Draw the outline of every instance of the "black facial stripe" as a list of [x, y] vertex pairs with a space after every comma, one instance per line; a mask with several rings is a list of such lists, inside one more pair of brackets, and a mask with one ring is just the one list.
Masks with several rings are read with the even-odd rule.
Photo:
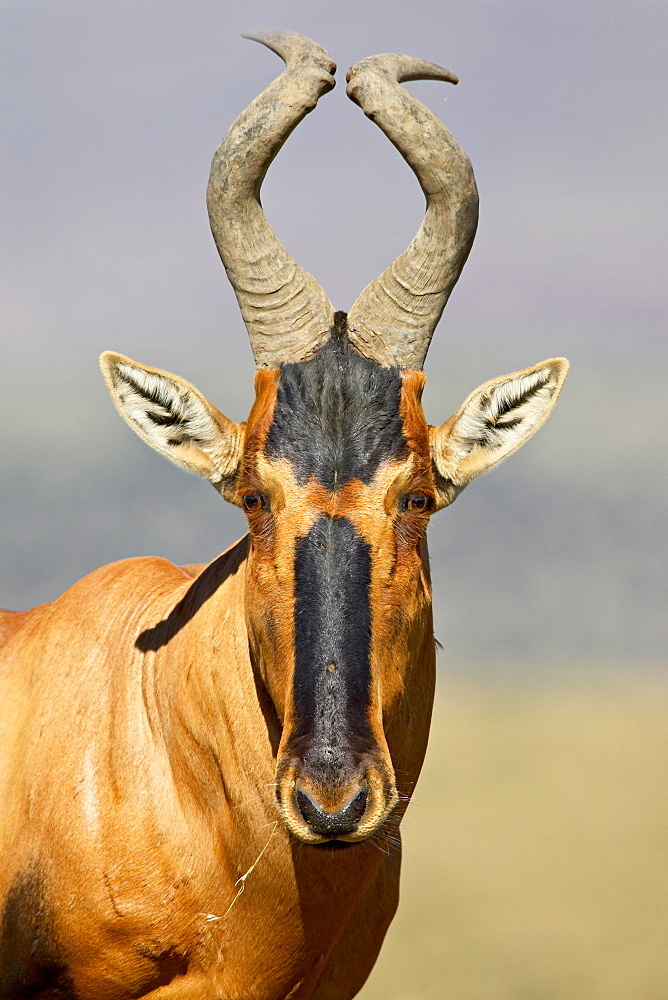
[[372, 737], [368, 721], [371, 676], [370, 659], [371, 627], [370, 592], [371, 563], [370, 548], [357, 534], [354, 525], [346, 518], [333, 518], [323, 515], [315, 523], [307, 536], [299, 540], [295, 560], [295, 633], [296, 661], [294, 682], [295, 744], [303, 740], [314, 748], [316, 768], [337, 772], [345, 767], [349, 750], [362, 751], [371, 745]]
[[282, 366], [273, 419], [266, 441], [266, 455], [271, 458], [286, 458], [293, 465], [297, 479], [304, 486], [312, 476], [326, 488], [332, 490], [355, 478], [368, 484], [382, 463], [391, 458], [401, 458], [407, 456], [407, 443], [403, 435], [400, 412], [401, 380], [398, 367], [387, 369], [355, 353], [348, 340], [345, 313], [337, 313], [331, 339], [311, 360]]

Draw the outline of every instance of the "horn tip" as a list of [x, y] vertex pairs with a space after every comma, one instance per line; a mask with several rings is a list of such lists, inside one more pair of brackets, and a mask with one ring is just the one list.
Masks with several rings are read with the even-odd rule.
[[267, 47], [276, 54], [285, 59], [286, 49], [301, 37], [294, 33], [286, 30], [263, 28], [255, 28], [242, 32], [241, 37], [248, 40], [255, 41]]
[[280, 41], [281, 36], [285, 36], [286, 32], [272, 29], [260, 28], [256, 28], [247, 30], [241, 33], [241, 37], [245, 39], [255, 41], [268, 47], [271, 47], [271, 43]]
[[[263, 44], [285, 61], [289, 65], [293, 60], [297, 61], [301, 55], [306, 54], [310, 59], [315, 61], [326, 74], [331, 77], [336, 72], [336, 65], [323, 47], [308, 37], [292, 31], [275, 29], [259, 28], [248, 30], [241, 33], [241, 37]], [[327, 89], [333, 89], [334, 82], [329, 79]]]

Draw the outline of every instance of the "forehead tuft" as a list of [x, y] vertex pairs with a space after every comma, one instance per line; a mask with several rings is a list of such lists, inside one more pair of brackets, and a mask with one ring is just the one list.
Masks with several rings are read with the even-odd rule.
[[383, 368], [374, 361], [361, 357], [351, 347], [347, 335], [345, 314], [337, 312], [332, 337], [313, 358], [303, 362], [283, 365], [280, 372], [273, 418], [265, 443], [265, 453], [269, 459], [285, 458], [293, 465], [297, 479], [303, 486], [313, 477], [330, 491], [356, 478], [368, 484], [384, 461], [405, 458], [409, 452], [400, 411], [402, 383], [399, 368]]

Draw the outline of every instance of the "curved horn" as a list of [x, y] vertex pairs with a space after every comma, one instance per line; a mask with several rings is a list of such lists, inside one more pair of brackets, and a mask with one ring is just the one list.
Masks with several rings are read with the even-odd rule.
[[441, 121], [398, 84], [413, 80], [441, 80], [457, 84], [458, 78], [434, 64], [405, 56], [388, 54], [366, 58], [349, 70], [347, 94], [380, 128], [404, 157], [416, 175], [427, 200], [426, 214], [420, 229], [406, 251], [385, 271], [365, 288], [352, 307], [348, 317], [349, 337], [361, 353], [385, 366], [421, 368], [434, 330], [471, 249], [477, 225], [478, 195], [470, 161]]
[[288, 31], [254, 31], [243, 36], [266, 45], [286, 62], [286, 70], [265, 89], [234, 122], [213, 157], [207, 193], [207, 201], [212, 232], [228, 276], [236, 294], [258, 367], [276, 367], [282, 363], [299, 361], [313, 354], [329, 337], [335, 312], [320, 284], [297, 264], [277, 239], [266, 220], [259, 200], [260, 187], [270, 164], [296, 125], [316, 106], [319, 97], [334, 87], [333, 75], [336, 67], [324, 49], [309, 39]]

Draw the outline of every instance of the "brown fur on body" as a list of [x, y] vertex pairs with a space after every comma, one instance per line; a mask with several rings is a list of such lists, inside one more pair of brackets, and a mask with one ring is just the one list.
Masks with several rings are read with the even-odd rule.
[[[426, 529], [430, 513], [448, 504], [474, 475], [503, 458], [538, 427], [555, 401], [566, 370], [551, 362], [481, 387], [443, 428], [428, 428], [421, 409], [422, 373], [403, 370], [373, 376], [397, 387], [398, 421], [378, 410], [379, 431], [392, 426], [383, 454], [331, 489], [308, 470], [321, 454], [274, 455], [266, 442], [278, 412], [281, 378], [302, 380], [303, 401], [314, 402], [306, 372], [320, 376], [317, 358], [301, 370], [258, 372], [256, 402], [246, 425], [233, 425], [183, 381], [110, 355], [131, 388], [126, 417], [156, 431], [157, 446], [183, 465], [197, 465], [235, 503], [259, 490], [267, 503], [248, 513], [250, 534], [207, 567], [180, 569], [161, 559], [138, 559], [112, 564], [83, 579], [51, 605], [1, 617], [0, 797], [0, 996], [5, 1000], [129, 1000], [145, 996], [158, 1000], [350, 1000], [371, 970], [397, 903], [400, 854], [398, 826], [423, 764], [433, 697], [435, 665]], [[330, 746], [345, 750], [342, 773], [313, 769], [308, 753], [322, 753], [322, 738], [306, 729], [294, 677], [299, 634], [298, 591], [310, 582], [296, 579], [299, 549], [318, 523], [344, 524], [370, 567], [368, 587], [361, 595], [372, 613], [367, 660], [349, 662], [347, 684], [355, 685], [355, 670], [369, 671], [359, 704], [348, 718], [363, 718], [364, 746], [343, 715]], [[364, 788], [367, 802], [362, 817], [337, 836], [324, 833], [297, 802], [300, 787], [330, 816]], [[323, 349], [324, 374], [336, 356], [334, 396], [371, 368], [343, 343]], [[369, 409], [360, 407], [359, 433], [368, 431]], [[323, 681], [338, 665], [314, 662]], [[509, 437], [493, 419], [497, 411], [510, 426]], [[158, 405], [147, 388], [157, 384], [163, 394]], [[197, 437], [187, 437], [195, 406]], [[353, 392], [348, 402], [354, 416], [359, 399]]]
[[[13, 618], [14, 631], [6, 641], [2, 702], [16, 720], [12, 752], [2, 754], [2, 783], [13, 806], [1, 816], [2, 899], [28, 878], [41, 893], [20, 916], [28, 934], [39, 920], [49, 957], [44, 964], [42, 996], [71, 996], [87, 1000], [116, 1000], [147, 995], [163, 998], [238, 997], [247, 1000], [353, 996], [371, 968], [398, 899], [399, 851], [384, 838], [338, 849], [296, 843], [277, 818], [274, 783], [280, 725], [249, 653], [243, 608], [248, 542], [245, 538], [191, 581], [181, 570], [159, 559], [127, 560], [92, 573], [54, 603]], [[397, 767], [405, 794], [410, 792], [422, 761], [433, 688], [433, 643], [426, 640], [402, 700], [412, 708], [397, 718]], [[18, 947], [6, 939], [0, 975], [2, 997], [25, 996], [20, 985], [29, 945]], [[48, 992], [59, 980], [61, 968], [65, 992]], [[29, 651], [30, 677], [20, 666]], [[119, 614], [119, 600], [132, 613]]]

